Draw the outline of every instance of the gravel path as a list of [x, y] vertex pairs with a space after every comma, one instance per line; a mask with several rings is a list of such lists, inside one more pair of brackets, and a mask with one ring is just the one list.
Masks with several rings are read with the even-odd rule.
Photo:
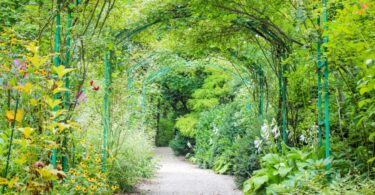
[[156, 154], [160, 160], [160, 168], [157, 173], [155, 178], [147, 181], [138, 186], [138, 188], [142, 194], [151, 195], [238, 195], [242, 194], [238, 189], [237, 191], [232, 176], [219, 175], [210, 170], [201, 169], [187, 161], [182, 157], [178, 157], [174, 156], [172, 150], [166, 147], [156, 148]]

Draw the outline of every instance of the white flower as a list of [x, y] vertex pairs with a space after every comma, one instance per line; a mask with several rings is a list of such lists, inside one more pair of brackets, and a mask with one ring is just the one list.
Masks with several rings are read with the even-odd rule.
[[303, 135], [300, 136], [300, 141], [302, 142], [306, 142], [306, 137]]
[[255, 142], [254, 143], [255, 147], [258, 151], [259, 152], [261, 152], [262, 148], [261, 150], [262, 140], [257, 139], [253, 141]]
[[261, 133], [263, 138], [267, 140], [269, 139], [269, 127], [267, 123], [264, 123], [261, 128]]
[[367, 59], [366, 61], [366, 65], [370, 65], [371, 64], [373, 60], [371, 59]]
[[277, 140], [279, 138], [280, 134], [279, 128], [276, 126], [275, 125], [271, 131], [274, 136], [274, 139]]
[[192, 148], [192, 146], [190, 142], [188, 140], [187, 145], [189, 148]]
[[219, 130], [215, 125], [213, 129], [214, 134], [218, 134], [219, 132]]

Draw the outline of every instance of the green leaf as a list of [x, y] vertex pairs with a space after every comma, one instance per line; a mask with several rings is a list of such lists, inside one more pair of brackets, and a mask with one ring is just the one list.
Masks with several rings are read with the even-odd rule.
[[375, 157], [371, 158], [366, 162], [371, 163], [375, 161]]
[[254, 185], [254, 191], [255, 191], [261, 188], [269, 179], [267, 175], [263, 176], [257, 177], [254, 177], [251, 179]]
[[218, 171], [219, 174], [223, 174], [227, 172], [229, 169], [230, 164], [226, 164], [219, 170]]
[[366, 87], [368, 86], [360, 88], [359, 92], [360, 92], [361, 95], [365, 95], [364, 94], [371, 91], [373, 89], [370, 87]]
[[265, 162], [267, 163], [265, 164], [271, 165], [271, 166], [280, 162], [280, 158], [279, 155], [275, 154], [267, 154], [261, 159]]
[[359, 108], [361, 108], [366, 105], [372, 102], [372, 100], [370, 99], [364, 99], [366, 100], [362, 100], [358, 102], [358, 104]]
[[292, 169], [293, 168], [287, 167], [280, 167], [277, 172], [280, 176], [285, 177]]
[[74, 69], [73, 68], [69, 68], [67, 69], [62, 65], [61, 65], [57, 67], [53, 66], [52, 69], [52, 70], [56, 75], [57, 73], [57, 75], [60, 79], [64, 77], [64, 75], [65, 75], [70, 72], [74, 71]]
[[243, 185], [243, 190], [245, 194], [249, 194], [252, 192], [250, 191], [252, 187], [250, 180], [251, 179], [249, 179], [245, 181]]
[[374, 132], [370, 134], [369, 137], [369, 141], [373, 142], [375, 139], [375, 132]]

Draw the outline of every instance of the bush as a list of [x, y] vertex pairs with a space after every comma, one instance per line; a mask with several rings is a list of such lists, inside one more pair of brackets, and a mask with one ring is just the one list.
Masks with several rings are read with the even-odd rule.
[[194, 140], [190, 138], [184, 136], [179, 133], [178, 132], [174, 139], [170, 141], [169, 145], [172, 149], [174, 151], [175, 155], [185, 155], [189, 153], [192, 153], [192, 147], [190, 147], [194, 144]]
[[[108, 129], [107, 140], [108, 149], [107, 166], [106, 166], [108, 178], [114, 185], [119, 186], [118, 191], [125, 192], [130, 192], [136, 184], [144, 178], [151, 177], [156, 169], [153, 159], [153, 147], [152, 133], [140, 130], [134, 125], [131, 129], [129, 126], [126, 115], [128, 107], [121, 102], [125, 102], [126, 98], [118, 93], [112, 93], [112, 97], [118, 101], [112, 103], [113, 109], [111, 115], [111, 128]], [[100, 92], [88, 91], [89, 99], [77, 108], [79, 114], [78, 122], [86, 129], [88, 129], [86, 138], [90, 145], [97, 146], [102, 146], [102, 120], [96, 120], [101, 118], [101, 112], [97, 112], [100, 108], [101, 105], [97, 105], [98, 99], [102, 99], [104, 94]], [[113, 91], [122, 89], [124, 84], [121, 80], [113, 79]]]
[[178, 118], [177, 118], [175, 126], [177, 128], [180, 130], [181, 134], [187, 137], [194, 137], [197, 121], [197, 117], [195, 113], [193, 114], [187, 114]]
[[148, 137], [148, 135], [142, 131], [132, 130], [123, 134], [120, 139], [124, 140], [123, 141], [119, 149], [115, 159], [111, 162], [109, 170], [109, 178], [117, 183], [123, 191], [127, 192], [132, 191], [133, 187], [144, 178], [148, 178], [152, 176], [156, 168], [153, 159], [153, 148], [152, 144], [151, 139], [144, 139]]
[[324, 159], [318, 160], [317, 155], [316, 157], [309, 147], [307, 151], [291, 148], [287, 148], [287, 146], [283, 144], [283, 154], [275, 153], [268, 153], [261, 158], [262, 169], [255, 171], [252, 177], [244, 183], [244, 190], [245, 194], [278, 194], [291, 193], [305, 184], [305, 182], [314, 181], [323, 183], [327, 181], [329, 172], [327, 172], [325, 168], [330, 162], [330, 160]]
[[215, 117], [215, 113], [214, 113], [210, 111], [206, 111], [201, 114], [197, 128], [195, 137], [196, 141], [196, 145], [194, 149], [195, 153], [196, 161], [201, 167], [206, 168], [211, 168], [213, 165], [213, 158], [214, 156], [212, 148], [212, 144], [213, 140], [212, 139], [214, 135], [213, 131], [212, 122], [213, 121]]
[[252, 176], [253, 172], [254, 171], [259, 169], [260, 167], [257, 150], [254, 145], [254, 138], [248, 135], [247, 136], [237, 139], [234, 145], [234, 154], [232, 160], [233, 165], [234, 163], [233, 170], [233, 175], [235, 176], [235, 180], [237, 187], [242, 188], [243, 186], [244, 181], [245, 181]]
[[159, 131], [156, 138], [156, 145], [159, 146], [168, 146], [169, 142], [174, 138], [175, 131], [174, 126], [174, 122], [169, 119], [160, 118]]

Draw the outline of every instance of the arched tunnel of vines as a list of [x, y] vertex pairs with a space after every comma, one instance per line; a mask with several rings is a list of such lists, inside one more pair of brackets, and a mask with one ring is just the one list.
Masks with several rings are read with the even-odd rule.
[[154, 194], [164, 195], [307, 194], [375, 194], [375, 2], [371, 0], [0, 0], [0, 194]]

